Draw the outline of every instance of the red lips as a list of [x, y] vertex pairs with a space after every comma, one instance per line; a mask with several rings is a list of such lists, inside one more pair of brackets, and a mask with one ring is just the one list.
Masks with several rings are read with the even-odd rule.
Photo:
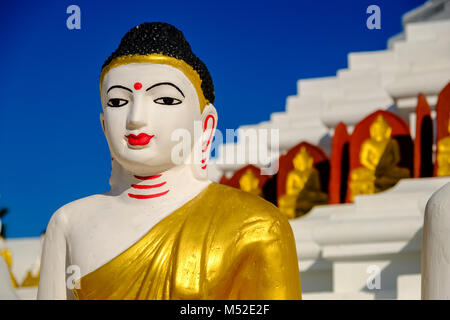
[[135, 145], [142, 146], [147, 145], [154, 136], [155, 135], [150, 135], [143, 133], [141, 133], [137, 135], [131, 134], [124, 136], [128, 139], [128, 143], [131, 145]]

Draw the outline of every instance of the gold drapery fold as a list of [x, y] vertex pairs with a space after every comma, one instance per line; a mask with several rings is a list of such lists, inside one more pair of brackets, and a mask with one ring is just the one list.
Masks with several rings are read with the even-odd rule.
[[79, 299], [301, 299], [300, 279], [294, 238], [289, 223], [276, 207], [257, 196], [226, 186], [212, 183], [196, 197], [162, 220], [132, 246], [99, 268], [81, 278], [79, 289], [74, 289], [75, 296]]

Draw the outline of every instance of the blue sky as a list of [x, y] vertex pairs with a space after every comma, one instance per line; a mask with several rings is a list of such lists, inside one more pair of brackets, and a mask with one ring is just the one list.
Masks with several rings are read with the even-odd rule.
[[[401, 31], [401, 15], [426, 1], [420, 0], [288, 1], [284, 0], [272, 1], [175, 1], [80, 1], [1, 1], [0, 3], [0, 61], [2, 65], [0, 80], [1, 99], [0, 116], [0, 207], [7, 207], [11, 210], [2, 221], [7, 227], [7, 237], [37, 236], [44, 230], [53, 212], [70, 201], [107, 190], [110, 170], [109, 152], [99, 122], [100, 104], [98, 79], [102, 63], [118, 45], [122, 36], [132, 27], [143, 22], [160, 21], [171, 23], [182, 30], [195, 52], [206, 64], [214, 80], [220, 130], [268, 120], [271, 113], [284, 110], [286, 96], [296, 94], [296, 81], [301, 78], [332, 76], [339, 69], [347, 67], [347, 52], [385, 49], [387, 38]], [[81, 9], [81, 30], [68, 30], [66, 26], [66, 7], [76, 3]], [[366, 25], [366, 8], [374, 3], [381, 8], [381, 30], [367, 30]]]

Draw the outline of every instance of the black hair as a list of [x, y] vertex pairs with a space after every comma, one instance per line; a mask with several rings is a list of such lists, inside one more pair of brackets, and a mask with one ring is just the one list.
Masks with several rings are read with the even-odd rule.
[[115, 58], [128, 55], [144, 55], [156, 53], [182, 60], [193, 68], [199, 75], [202, 81], [201, 88], [205, 97], [210, 103], [214, 103], [215, 96], [213, 82], [209, 72], [204, 63], [193, 53], [189, 44], [185, 38], [182, 32], [175, 27], [169, 24], [160, 22], [152, 22], [150, 23], [144, 23], [137, 26], [128, 31], [122, 39], [118, 47], [103, 64], [102, 71]]

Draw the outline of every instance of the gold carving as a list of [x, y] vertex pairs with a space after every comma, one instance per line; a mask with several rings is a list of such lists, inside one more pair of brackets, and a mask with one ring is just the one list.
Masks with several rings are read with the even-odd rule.
[[361, 146], [360, 157], [360, 162], [364, 167], [353, 169], [350, 175], [350, 187], [351, 195], [350, 200], [353, 201], [355, 195], [362, 194], [370, 194], [383, 191], [395, 185], [400, 179], [410, 177], [409, 169], [396, 167], [400, 160], [400, 150], [397, 141], [391, 138], [392, 129], [381, 114], [375, 120], [370, 127], [370, 138], [364, 141]]
[[240, 187], [241, 190], [258, 195], [258, 196], [262, 194], [262, 192], [260, 188], [259, 187], [259, 180], [257, 176], [255, 175], [251, 169], [247, 169], [246, 171], [241, 177], [239, 181]]
[[29, 270], [25, 278], [21, 284], [21, 287], [37, 287], [39, 283], [39, 272], [35, 275]]
[[[437, 157], [438, 168], [437, 171], [437, 176], [450, 176], [450, 135], [440, 139], [437, 144], [437, 150], [438, 148]], [[450, 120], [449, 118], [448, 127], [448, 131], [450, 134]]]
[[8, 267], [11, 279], [11, 281], [13, 288], [18, 288], [18, 285], [16, 280], [12, 272], [12, 254], [10, 250], [8, 249], [3, 249], [0, 253], [0, 255], [5, 261]]
[[288, 173], [286, 184], [286, 194], [279, 198], [279, 204], [280, 210], [288, 216], [288, 218], [294, 218], [302, 215], [308, 212], [314, 205], [326, 203], [328, 198], [327, 194], [323, 193], [320, 188], [319, 172], [313, 166], [314, 160], [305, 147], [301, 147], [300, 151], [296, 155], [293, 160], [294, 169]]

